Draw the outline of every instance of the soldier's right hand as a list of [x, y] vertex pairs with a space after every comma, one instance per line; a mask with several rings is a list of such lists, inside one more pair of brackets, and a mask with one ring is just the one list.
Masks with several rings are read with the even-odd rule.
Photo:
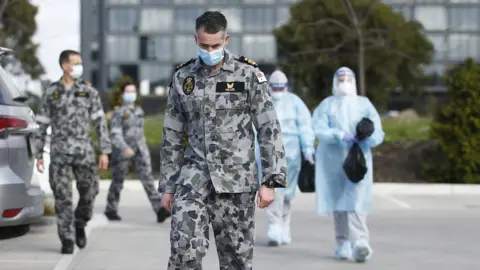
[[41, 173], [45, 172], [44, 171], [44, 160], [42, 159], [38, 159], [40, 160], [37, 160], [36, 166], [38, 171]]
[[134, 151], [129, 147], [125, 149], [123, 154], [124, 156], [124, 157], [128, 158], [133, 156], [134, 155]]
[[163, 208], [164, 208], [170, 212], [172, 211], [173, 204], [174, 194], [170, 193], [165, 193], [162, 195], [161, 206]]

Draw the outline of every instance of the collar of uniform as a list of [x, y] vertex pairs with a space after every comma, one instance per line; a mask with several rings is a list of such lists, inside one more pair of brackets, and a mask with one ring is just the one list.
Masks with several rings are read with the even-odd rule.
[[[223, 64], [221, 68], [221, 69], [232, 72], [234, 71], [234, 57], [226, 48], [224, 52]], [[202, 66], [204, 66], [203, 62], [201, 61], [199, 57], [197, 57], [194, 63], [191, 67], [190, 70], [191, 72], [195, 72], [199, 70]]]
[[[80, 89], [81, 89], [81, 85], [80, 80], [76, 80], [74, 83], [73, 85], [72, 83], [72, 87], [71, 89], [75, 88]], [[63, 75], [58, 81], [59, 85], [64, 89], [66, 90], [67, 89], [63, 81]]]

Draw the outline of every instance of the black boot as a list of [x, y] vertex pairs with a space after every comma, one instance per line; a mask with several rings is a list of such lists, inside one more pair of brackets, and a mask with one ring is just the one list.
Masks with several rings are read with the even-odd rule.
[[168, 211], [164, 208], [160, 208], [158, 212], [157, 213], [157, 222], [159, 223], [163, 223], [167, 218], [171, 216], [170, 212]]
[[62, 242], [62, 246], [61, 251], [62, 254], [73, 254], [74, 252], [74, 246], [73, 241], [69, 240], [66, 240]]
[[86, 236], [84, 228], [76, 228], [76, 243], [78, 247], [82, 249], [86, 246], [87, 242]]
[[118, 214], [117, 212], [106, 212], [104, 213], [107, 218], [111, 221], [121, 221], [122, 219]]

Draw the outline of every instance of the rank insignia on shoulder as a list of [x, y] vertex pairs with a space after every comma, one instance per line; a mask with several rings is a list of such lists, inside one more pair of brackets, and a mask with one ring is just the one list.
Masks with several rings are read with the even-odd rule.
[[83, 84], [90, 87], [91, 86], [92, 86], [91, 82], [85, 81], [83, 81]]
[[129, 113], [125, 113], [123, 116], [124, 119], [126, 119], [130, 118], [130, 114]]
[[87, 98], [89, 97], [89, 93], [87, 92], [86, 92], [76, 91], [78, 92], [74, 92], [74, 96], [77, 97], [82, 97]]
[[250, 59], [243, 56], [239, 56], [241, 57], [235, 58], [235, 59], [240, 62], [245, 63], [254, 67], [258, 67], [258, 64], [254, 61]]
[[256, 72], [255, 75], [256, 76], [259, 83], [263, 83], [267, 82], [267, 80], [263, 72]]
[[52, 99], [54, 100], [58, 100], [60, 97], [60, 92], [58, 91], [54, 91], [52, 94]]
[[193, 58], [191, 59], [186, 62], [176, 66], [175, 69], [175, 71], [177, 71], [183, 67], [188, 65], [192, 63], [197, 59], [195, 58]]

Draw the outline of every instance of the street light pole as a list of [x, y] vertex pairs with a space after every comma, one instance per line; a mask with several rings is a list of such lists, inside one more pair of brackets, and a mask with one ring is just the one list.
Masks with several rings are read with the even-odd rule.
[[105, 36], [106, 28], [106, 11], [107, 13], [106, 7], [105, 0], [98, 0], [98, 34], [99, 56], [98, 74], [99, 76], [99, 91], [106, 92], [108, 87], [108, 83], [107, 79], [108, 77], [106, 61], [106, 34]]

